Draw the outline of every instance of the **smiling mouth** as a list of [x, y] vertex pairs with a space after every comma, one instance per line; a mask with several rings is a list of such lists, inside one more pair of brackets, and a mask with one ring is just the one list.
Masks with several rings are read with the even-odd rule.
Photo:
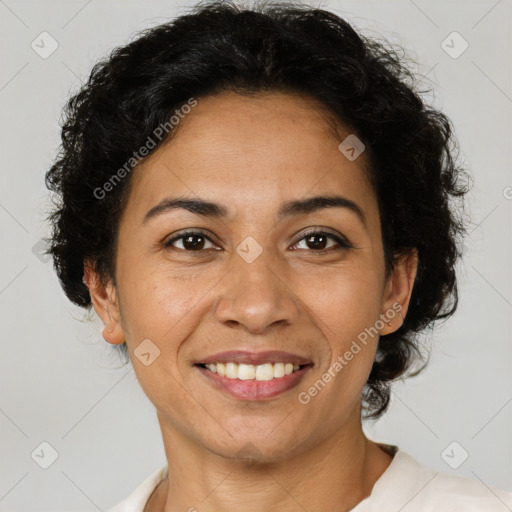
[[217, 362], [219, 363], [201, 364], [196, 365], [222, 377], [234, 380], [245, 380], [268, 381], [281, 379], [288, 375], [298, 372], [300, 372], [302, 369], [313, 365], [309, 364], [298, 365], [291, 363], [280, 362], [274, 363], [266, 363], [258, 365], [244, 364], [239, 364], [232, 362]]

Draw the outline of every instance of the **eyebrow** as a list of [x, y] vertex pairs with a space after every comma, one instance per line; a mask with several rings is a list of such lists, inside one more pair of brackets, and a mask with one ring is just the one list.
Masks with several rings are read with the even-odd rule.
[[[327, 196], [315, 196], [304, 199], [290, 201], [283, 204], [280, 209], [278, 215], [279, 220], [295, 215], [312, 213], [325, 208], [334, 208], [332, 207], [344, 208], [354, 213], [367, 229], [367, 223], [366, 218], [362, 209], [357, 203], [341, 195], [329, 195]], [[219, 218], [226, 218], [228, 215], [228, 209], [223, 205], [207, 201], [199, 198], [177, 197], [168, 197], [161, 201], [147, 212], [142, 223], [143, 224], [155, 217], [175, 209], [183, 209], [195, 214], [206, 217]]]

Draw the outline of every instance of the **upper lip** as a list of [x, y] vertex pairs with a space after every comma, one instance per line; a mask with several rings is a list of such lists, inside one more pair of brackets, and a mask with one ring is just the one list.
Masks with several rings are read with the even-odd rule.
[[260, 365], [266, 363], [276, 363], [280, 362], [287, 363], [291, 363], [295, 365], [303, 365], [312, 364], [312, 361], [293, 353], [272, 350], [266, 351], [255, 352], [240, 350], [234, 350], [232, 351], [228, 351], [220, 352], [205, 358], [197, 362], [196, 364], [211, 364], [219, 362], [232, 362], [240, 364]]

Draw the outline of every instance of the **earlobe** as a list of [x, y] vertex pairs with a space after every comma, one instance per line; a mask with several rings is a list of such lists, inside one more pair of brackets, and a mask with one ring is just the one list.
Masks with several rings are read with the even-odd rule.
[[115, 324], [110, 324], [105, 326], [102, 333], [104, 340], [111, 344], [117, 345], [123, 343], [125, 340], [124, 334], [120, 325], [117, 321]]

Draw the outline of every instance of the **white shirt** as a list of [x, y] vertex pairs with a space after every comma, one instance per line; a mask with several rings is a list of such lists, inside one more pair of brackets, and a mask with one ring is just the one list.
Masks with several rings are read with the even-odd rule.
[[[353, 508], [350, 512], [509, 512], [512, 508], [512, 493], [488, 486], [477, 480], [438, 472], [420, 465], [416, 460], [396, 446], [379, 444], [385, 449], [395, 455], [391, 463], [374, 485], [370, 495]], [[164, 466], [153, 473], [125, 499], [107, 512], [142, 512], [150, 496], [160, 482], [168, 476], [168, 466]]]

